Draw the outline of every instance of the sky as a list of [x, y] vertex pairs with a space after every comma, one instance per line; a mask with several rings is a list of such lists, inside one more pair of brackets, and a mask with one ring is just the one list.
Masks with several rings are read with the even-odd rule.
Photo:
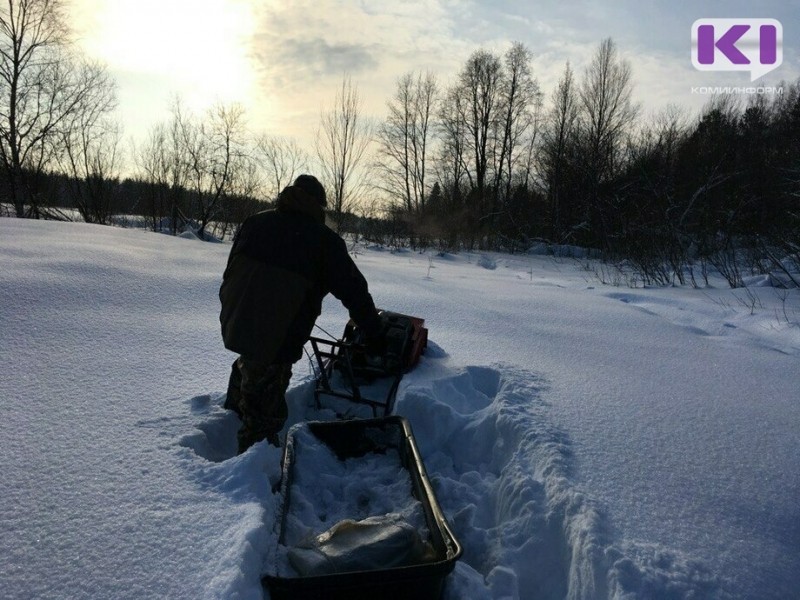
[[534, 73], [546, 98], [551, 94], [568, 60], [579, 77], [602, 39], [613, 37], [622, 56], [631, 63], [635, 86], [634, 96], [646, 117], [673, 103], [696, 112], [709, 98], [691, 91], [699, 86], [748, 86], [751, 82], [748, 73], [698, 71], [691, 61], [692, 25], [699, 18], [776, 18], [783, 26], [783, 64], [755, 84], [774, 86], [800, 77], [800, 2], [779, 0], [708, 2], [623, 0], [615, 3], [505, 0], [314, 0], [71, 0], [71, 23], [80, 47], [89, 56], [105, 63], [118, 83], [119, 117], [128, 135], [139, 139], [156, 124], [165, 120], [174, 97], [199, 113], [218, 102], [244, 105], [251, 130], [294, 138], [307, 147], [317, 130], [321, 111], [331, 106], [345, 73], [351, 77], [362, 98], [364, 114], [381, 120], [397, 79], [409, 71], [433, 71], [444, 88], [452, 82], [470, 54], [481, 48], [500, 53], [519, 40], [532, 51]]

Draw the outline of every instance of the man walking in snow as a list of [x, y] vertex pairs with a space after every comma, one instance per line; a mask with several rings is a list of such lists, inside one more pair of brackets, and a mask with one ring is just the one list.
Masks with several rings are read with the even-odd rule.
[[280, 446], [279, 434], [288, 416], [285, 394], [290, 380], [292, 364], [301, 358], [303, 348], [321, 311], [322, 301], [329, 291], [348, 309], [350, 316], [370, 339], [380, 336], [381, 322], [366, 281], [349, 255], [344, 240], [324, 224], [325, 189], [312, 175], [301, 175], [280, 193], [275, 209], [258, 213], [246, 219], [235, 237], [219, 293], [222, 306], [220, 319], [225, 347], [241, 355], [233, 364], [225, 407], [238, 412], [243, 423], [238, 435], [240, 453], [256, 442], [266, 439], [275, 446]]

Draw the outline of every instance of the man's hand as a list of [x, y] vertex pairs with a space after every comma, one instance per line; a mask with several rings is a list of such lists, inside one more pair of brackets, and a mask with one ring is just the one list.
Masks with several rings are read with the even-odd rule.
[[366, 352], [369, 356], [376, 357], [381, 357], [385, 356], [387, 348], [387, 343], [386, 336], [387, 328], [384, 323], [378, 331], [378, 332], [370, 336], [365, 336], [364, 344], [365, 346]]

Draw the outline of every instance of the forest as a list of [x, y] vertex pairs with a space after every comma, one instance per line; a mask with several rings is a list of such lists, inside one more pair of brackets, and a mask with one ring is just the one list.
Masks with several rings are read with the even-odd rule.
[[567, 63], [554, 90], [542, 91], [534, 70], [534, 56], [522, 42], [514, 42], [503, 52], [477, 48], [447, 80], [428, 72], [411, 70], [400, 76], [381, 116], [366, 115], [356, 81], [344, 74], [336, 97], [320, 113], [311, 150], [279, 134], [249, 131], [244, 109], [238, 105], [217, 105], [200, 115], [192, 113], [175, 97], [167, 121], [154, 125], [145, 137], [127, 149], [122, 126], [116, 118], [116, 84], [104, 66], [86, 60], [72, 47], [59, 2], [29, 0], [0, 7], [0, 204], [1, 214], [23, 218], [80, 219], [91, 223], [114, 224], [129, 215], [146, 227], [175, 234], [189, 227], [200, 237], [229, 238], [246, 216], [269, 207], [280, 191], [302, 172], [317, 173], [328, 190], [330, 223], [338, 230], [384, 245], [456, 251], [493, 250], [524, 252], [534, 244], [587, 247], [608, 262], [629, 264], [646, 284], [701, 284], [711, 268], [723, 274], [731, 286], [740, 287], [747, 272], [778, 272], [783, 283], [798, 285], [800, 266], [800, 81], [784, 82], [765, 93], [714, 93], [698, 115], [672, 104], [655, 114], [635, 102], [633, 72], [612, 38], [601, 40], [587, 66], [578, 73]]

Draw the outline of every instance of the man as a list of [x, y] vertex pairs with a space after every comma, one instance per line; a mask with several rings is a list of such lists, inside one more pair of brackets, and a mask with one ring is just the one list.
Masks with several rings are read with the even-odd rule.
[[280, 193], [275, 209], [258, 213], [245, 220], [235, 237], [219, 293], [222, 306], [220, 319], [225, 347], [241, 355], [232, 366], [226, 407], [238, 411], [243, 424], [238, 434], [239, 452], [264, 439], [280, 447], [279, 434], [288, 416], [285, 395], [290, 379], [292, 364], [301, 358], [303, 348], [321, 311], [322, 301], [329, 291], [348, 309], [350, 316], [368, 337], [379, 337], [380, 319], [364, 278], [349, 255], [344, 240], [324, 224], [325, 190], [318, 180], [310, 175], [301, 175]]

